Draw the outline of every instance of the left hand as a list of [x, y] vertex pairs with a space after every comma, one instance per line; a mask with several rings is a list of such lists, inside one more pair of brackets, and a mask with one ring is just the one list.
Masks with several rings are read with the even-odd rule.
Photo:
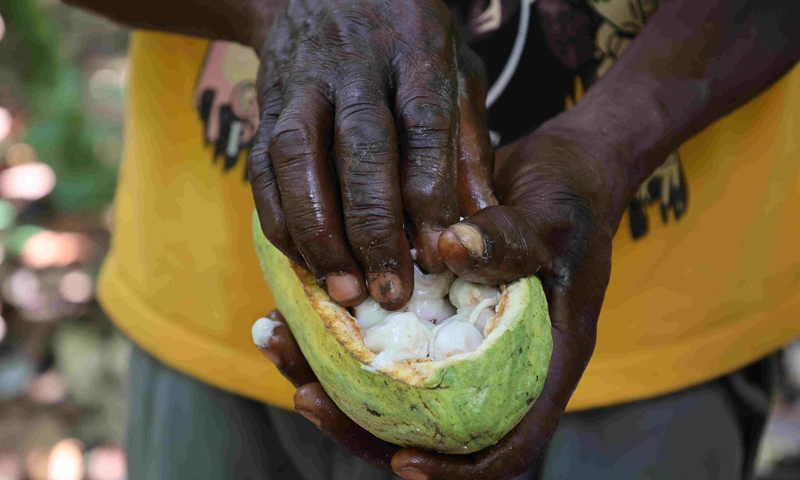
[[350, 451], [383, 468], [391, 467], [398, 475], [409, 480], [466, 478], [477, 479], [507, 479], [524, 472], [541, 460], [563, 412], [592, 354], [596, 339], [596, 324], [610, 275], [612, 238], [628, 200], [610, 164], [588, 152], [610, 152], [600, 134], [571, 131], [563, 115], [545, 125], [532, 135], [498, 151], [496, 186], [501, 206], [486, 208], [446, 230], [439, 242], [439, 251], [450, 269], [463, 278], [480, 283], [504, 283], [537, 273], [542, 279], [549, 305], [554, 345], [548, 376], [543, 391], [529, 412], [515, 428], [495, 445], [475, 454], [454, 456], [398, 447], [379, 440], [356, 425], [339, 410], [316, 382], [299, 379], [287, 365], [299, 365], [302, 358], [288, 331], [276, 331], [275, 342], [285, 345], [279, 354], [267, 351], [285, 375], [299, 387], [294, 399], [297, 409]]
[[486, 125], [484, 80], [481, 61], [461, 42], [453, 16], [442, 0], [288, 0], [288, 7], [277, 12], [274, 21], [262, 27], [254, 45], [261, 54], [259, 79], [261, 119], [248, 160], [249, 177], [263, 233], [276, 248], [311, 272], [334, 301], [346, 307], [360, 304], [369, 294], [387, 310], [398, 310], [409, 301], [413, 288], [413, 264], [407, 232], [412, 235], [418, 263], [431, 273], [446, 269], [436, 247], [441, 232], [472, 208], [491, 204], [491, 145]]

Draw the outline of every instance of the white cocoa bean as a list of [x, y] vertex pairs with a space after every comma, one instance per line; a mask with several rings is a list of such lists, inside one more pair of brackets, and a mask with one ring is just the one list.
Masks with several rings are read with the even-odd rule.
[[483, 337], [480, 331], [469, 323], [458, 321], [450, 321], [445, 324], [439, 326], [435, 329], [433, 338], [430, 345], [430, 358], [435, 361], [442, 361], [454, 355], [475, 351], [479, 348], [483, 340]]
[[448, 271], [438, 274], [429, 274], [423, 273], [419, 266], [414, 263], [414, 291], [412, 295], [436, 298], [443, 298], [448, 294], [454, 279], [454, 274]]
[[371, 327], [384, 320], [392, 312], [383, 309], [377, 301], [370, 297], [367, 297], [362, 303], [354, 307], [355, 314], [355, 318], [359, 327], [363, 332]]
[[456, 310], [445, 298], [434, 298], [414, 295], [404, 309], [404, 310], [415, 314], [423, 321], [431, 322], [437, 324], [446, 319], [456, 314]]
[[451, 303], [459, 309], [465, 307], [474, 306], [483, 300], [497, 298], [500, 294], [500, 289], [495, 286], [477, 284], [469, 282], [461, 278], [456, 278], [451, 287], [449, 293], [449, 299]]
[[418, 359], [426, 357], [428, 353], [428, 346], [432, 332], [415, 314], [406, 312], [390, 314], [382, 321], [365, 332], [364, 343], [367, 348], [376, 353], [391, 352], [390, 357], [395, 360]]

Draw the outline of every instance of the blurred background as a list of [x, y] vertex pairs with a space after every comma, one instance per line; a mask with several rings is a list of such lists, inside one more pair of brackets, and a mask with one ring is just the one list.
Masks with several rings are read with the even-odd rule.
[[[122, 448], [125, 414], [123, 387], [130, 345], [113, 328], [96, 303], [93, 293], [95, 276], [108, 247], [113, 214], [112, 199], [120, 158], [124, 115], [127, 32], [111, 23], [60, 4], [57, 0], [13, 0], [0, 3], [0, 166], [0, 480], [124, 480], [126, 462]], [[786, 350], [782, 386], [759, 458], [760, 480], [800, 479], [800, 342]]]
[[60, 4], [56, 1], [13, 0], [0, 2], [4, 27], [0, 27], [0, 202], [0, 436], [0, 480], [116, 480], [125, 478], [125, 460], [121, 447], [125, 415], [122, 391], [129, 346], [113, 329], [93, 298], [94, 278], [107, 249], [113, 212], [111, 206], [119, 162], [123, 121], [123, 86], [125, 81], [127, 32], [110, 23]]

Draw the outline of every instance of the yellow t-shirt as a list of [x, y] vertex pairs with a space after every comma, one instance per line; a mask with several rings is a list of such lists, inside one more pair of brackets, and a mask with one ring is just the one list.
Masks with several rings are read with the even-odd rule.
[[[293, 389], [252, 345], [250, 330], [253, 321], [275, 306], [256, 261], [249, 228], [253, 203], [244, 172], [246, 142], [252, 135], [252, 84], [242, 79], [255, 72], [253, 53], [200, 40], [164, 34], [135, 33], [131, 45], [124, 161], [118, 186], [114, 239], [99, 282], [99, 298], [117, 326], [147, 351], [174, 368], [217, 387], [271, 404], [291, 408]], [[689, 206], [680, 221], [667, 224], [652, 221], [646, 236], [635, 242], [623, 226], [614, 242], [613, 272], [601, 318], [596, 352], [569, 406], [573, 410], [636, 400], [680, 389], [731, 371], [777, 349], [800, 334], [800, 82], [800, 66], [772, 88], [686, 143], [679, 151], [690, 193]], [[209, 68], [211, 58], [226, 58]], [[657, 207], [648, 207], [653, 218]]]

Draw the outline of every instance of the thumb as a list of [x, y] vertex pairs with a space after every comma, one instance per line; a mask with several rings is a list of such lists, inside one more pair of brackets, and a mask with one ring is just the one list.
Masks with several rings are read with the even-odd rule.
[[492, 206], [482, 210], [463, 221], [448, 228], [440, 237], [438, 245], [441, 254], [449, 269], [461, 277], [475, 283], [506, 283], [535, 273], [541, 270], [549, 271], [553, 256], [552, 251], [542, 242], [540, 233], [533, 222], [521, 211], [508, 206]]

